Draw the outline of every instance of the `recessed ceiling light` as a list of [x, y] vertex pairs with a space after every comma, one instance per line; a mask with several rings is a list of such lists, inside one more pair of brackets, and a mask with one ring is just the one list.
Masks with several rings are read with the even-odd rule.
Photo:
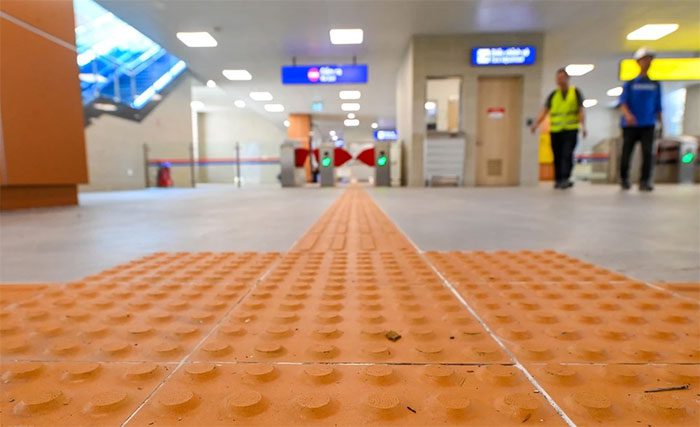
[[334, 141], [337, 141], [338, 140], [338, 136], [336, 135], [332, 135], [331, 139]]
[[234, 101], [234, 105], [239, 108], [244, 108], [246, 105], [245, 101], [239, 99]]
[[647, 24], [631, 32], [627, 36], [627, 40], [657, 40], [666, 36], [674, 32], [679, 28], [679, 24]]
[[207, 87], [211, 88], [215, 88], [217, 86], [216, 83], [212, 80], [208, 80], [206, 84]]
[[330, 29], [330, 35], [331, 43], [335, 45], [357, 44], [361, 44], [363, 41], [363, 29]]
[[426, 110], [431, 111], [436, 109], [437, 106], [435, 102], [431, 101], [429, 101], [424, 104], [425, 111]]
[[359, 125], [359, 120], [357, 119], [345, 119], [344, 121], [344, 125], [347, 127], [355, 127]]
[[586, 108], [590, 108], [595, 106], [598, 104], [598, 100], [596, 99], [585, 99], [583, 102], [583, 106]]
[[179, 32], [175, 34], [179, 40], [189, 47], [213, 47], [217, 46], [217, 41], [207, 32]]
[[289, 127], [290, 126], [290, 122], [289, 120], [285, 120], [283, 123], [285, 127]]
[[354, 113], [348, 113], [347, 118], [352, 119], [354, 119], [356, 117]]
[[592, 71], [596, 67], [592, 64], [571, 64], [566, 66], [565, 70], [569, 76], [581, 76], [586, 74]]
[[201, 109], [205, 107], [205, 104], [201, 101], [192, 101], [190, 105], [193, 110], [196, 110]]
[[360, 104], [358, 103], [345, 103], [341, 104], [341, 109], [344, 111], [359, 111], [360, 109]]
[[336, 131], [334, 130], [332, 130], [328, 133], [332, 136], [335, 136], [336, 135]]
[[117, 111], [118, 107], [116, 105], [107, 103], [93, 103], [92, 105], [94, 109], [96, 109], [102, 111], [110, 112]]
[[270, 92], [250, 92], [249, 97], [250, 95], [250, 98], [256, 101], [270, 101], [274, 98]]
[[378, 128], [378, 124], [375, 122], [374, 121], [371, 125], [372, 130], [373, 129], [377, 129]]
[[347, 100], [356, 100], [361, 98], [361, 92], [357, 90], [343, 90], [345, 91], [340, 91], [339, 94], [340, 99]]
[[252, 76], [247, 70], [243, 69], [226, 69], [221, 72], [228, 80], [237, 81], [245, 81], [252, 80]]
[[609, 89], [606, 93], [609, 97], [610, 96], [614, 97], [619, 96], [622, 94], [623, 90], [624, 89], [620, 86]]
[[264, 107], [265, 110], [269, 112], [283, 112], [284, 110], [284, 106], [281, 104], [266, 104]]

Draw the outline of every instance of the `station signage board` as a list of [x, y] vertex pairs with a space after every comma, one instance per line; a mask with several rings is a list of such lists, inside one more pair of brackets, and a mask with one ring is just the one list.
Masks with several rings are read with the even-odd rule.
[[364, 64], [346, 65], [321, 65], [283, 66], [281, 70], [282, 84], [296, 85], [337, 84], [363, 84], [368, 82], [368, 65]]
[[534, 64], [536, 59], [536, 48], [533, 46], [496, 46], [492, 47], [473, 47], [471, 57], [471, 64], [474, 66], [521, 66]]
[[378, 141], [394, 141], [398, 139], [398, 134], [396, 130], [394, 129], [385, 129], [383, 130], [376, 130], [373, 132], [374, 136], [374, 139]]

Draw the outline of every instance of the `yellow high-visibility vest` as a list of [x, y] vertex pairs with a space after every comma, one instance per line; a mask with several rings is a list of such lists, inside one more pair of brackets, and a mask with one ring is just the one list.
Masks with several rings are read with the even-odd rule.
[[564, 98], [560, 90], [556, 90], [551, 102], [550, 111], [550, 132], [560, 132], [566, 130], [579, 130], [579, 101], [577, 97], [575, 86], [570, 86]]

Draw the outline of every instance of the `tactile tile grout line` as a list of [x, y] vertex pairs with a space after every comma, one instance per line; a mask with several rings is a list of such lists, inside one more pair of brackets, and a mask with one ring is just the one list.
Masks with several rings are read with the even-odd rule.
[[[511, 359], [516, 367], [524, 374], [529, 382], [544, 396], [547, 401], [568, 426], [575, 427], [576, 425], [544, 388], [504, 344], [500, 337], [492, 330], [454, 287], [440, 272], [417, 246], [398, 225], [395, 225], [404, 237], [413, 245], [415, 249], [435, 273], [441, 280], [444, 286], [448, 288], [457, 299], [481, 325], [481, 326]], [[382, 210], [383, 215], [388, 215]]]
[[243, 295], [239, 298], [235, 304], [230, 307], [227, 311], [212, 327], [193, 348], [191, 352], [184, 357], [182, 359], [177, 365], [146, 397], [139, 405], [120, 425], [123, 427], [127, 425], [139, 412], [159, 390], [164, 386], [168, 379], [175, 375], [179, 370], [201, 347], [230, 313], [244, 300], [276, 265], [279, 261], [279, 258], [269, 266], [269, 267]]

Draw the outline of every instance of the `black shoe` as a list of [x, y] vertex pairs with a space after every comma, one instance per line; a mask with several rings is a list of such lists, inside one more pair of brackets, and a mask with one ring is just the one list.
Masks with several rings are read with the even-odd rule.
[[574, 182], [570, 181], [567, 181], [563, 182], [561, 189], [566, 189], [570, 188], [574, 186]]
[[554, 189], [562, 189], [563, 187], [563, 183], [561, 182], [555, 182], [554, 187]]
[[629, 190], [630, 190], [631, 186], [629, 182], [627, 181], [622, 181], [620, 185], [621, 185], [621, 189], [626, 191]]
[[639, 187], [639, 191], [644, 192], [651, 192], [655, 189], [654, 188], [651, 184], [647, 183], [640, 183]]

